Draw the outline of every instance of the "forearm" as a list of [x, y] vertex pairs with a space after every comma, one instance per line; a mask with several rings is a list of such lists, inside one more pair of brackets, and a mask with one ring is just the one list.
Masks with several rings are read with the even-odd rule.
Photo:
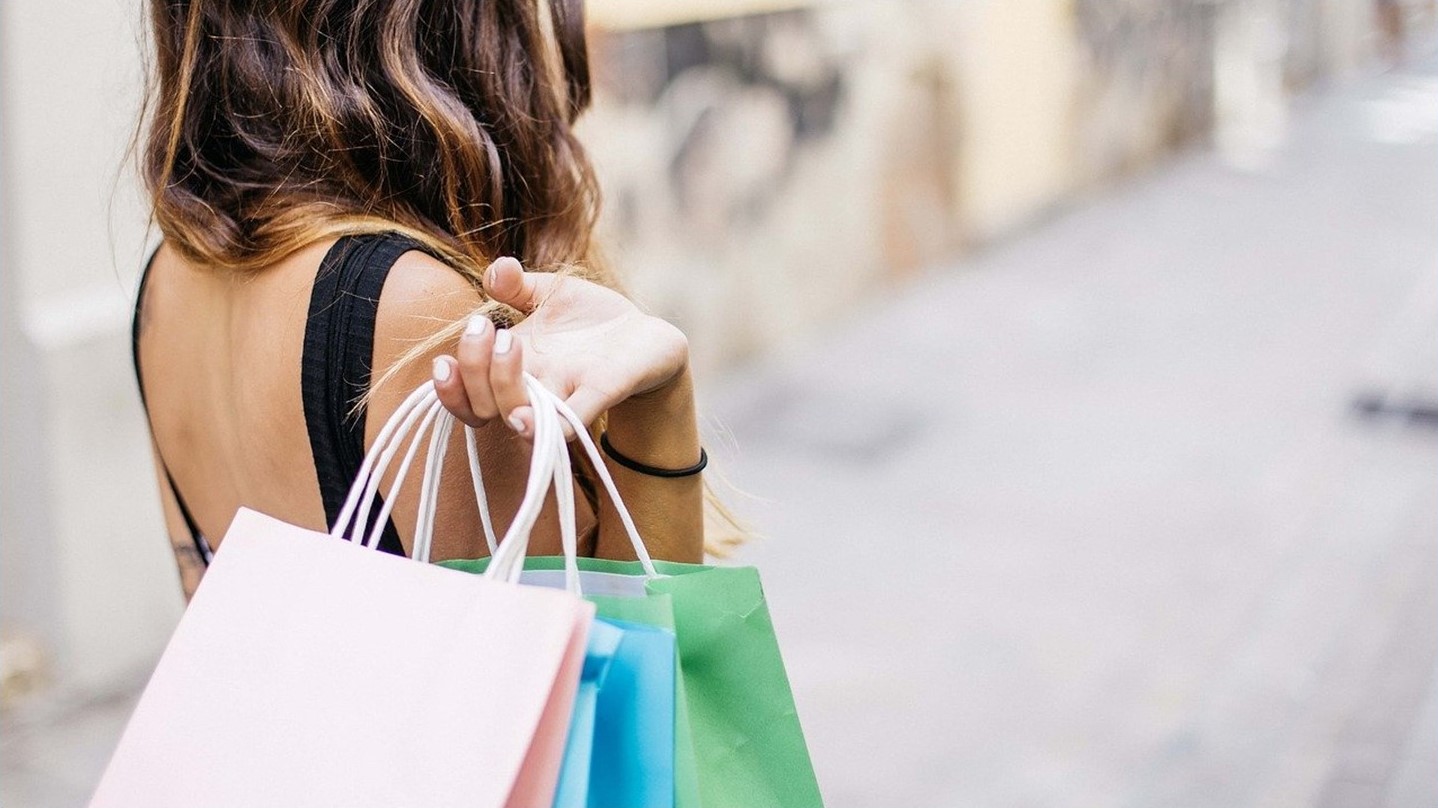
[[[692, 379], [687, 369], [663, 388], [623, 401], [609, 410], [607, 430], [611, 446], [626, 457], [657, 468], [676, 469], [693, 465], [701, 455]], [[704, 492], [701, 474], [671, 479], [647, 475], [627, 468], [606, 457], [606, 465], [652, 557], [668, 560], [698, 563], [703, 555], [703, 510]], [[602, 498], [596, 555], [605, 558], [631, 559], [635, 556], [619, 516], [607, 498]]]

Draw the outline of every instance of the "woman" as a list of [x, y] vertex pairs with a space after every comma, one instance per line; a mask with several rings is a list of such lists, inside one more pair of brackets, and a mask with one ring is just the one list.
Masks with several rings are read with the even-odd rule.
[[[607, 463], [655, 557], [696, 562], [702, 553], [702, 461], [684, 335], [628, 302], [595, 255], [590, 239], [599, 202], [594, 175], [571, 128], [591, 96], [579, 3], [551, 0], [151, 0], [154, 71], [140, 161], [163, 240], [141, 283], [135, 327], [136, 366], [150, 419], [164, 507], [186, 594], [194, 592], [208, 555], [240, 505], [319, 531], [331, 525], [365, 449], [406, 393], [432, 377], [448, 410], [479, 430], [491, 506], [501, 530], [522, 495], [533, 423], [520, 379], [522, 369], [534, 375], [606, 434]], [[480, 521], [466, 474], [446, 475], [436, 522], [434, 557], [475, 557], [485, 552]], [[625, 558], [629, 551], [618, 519], [580, 472], [580, 525], [588, 553]], [[381, 547], [404, 553], [416, 515], [418, 481], [406, 481]], [[557, 524], [551, 511], [535, 530], [532, 552], [558, 552]], [[464, 454], [457, 435], [450, 466]]]

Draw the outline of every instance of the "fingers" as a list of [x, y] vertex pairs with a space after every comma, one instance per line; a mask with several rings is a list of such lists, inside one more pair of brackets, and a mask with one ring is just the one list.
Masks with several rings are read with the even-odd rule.
[[442, 356], [434, 360], [432, 373], [436, 390], [441, 403], [457, 418], [469, 426], [480, 426], [484, 420], [475, 415], [472, 409], [463, 383], [460, 377], [459, 366], [454, 357]]
[[483, 284], [486, 292], [494, 299], [526, 313], [532, 312], [543, 300], [557, 278], [553, 273], [525, 272], [519, 261], [512, 257], [502, 257], [493, 262], [485, 272]]
[[488, 379], [498, 413], [512, 429], [528, 439], [532, 434], [533, 416], [528, 404], [528, 398], [522, 377], [523, 361], [521, 345], [508, 328], [496, 331]]
[[475, 314], [470, 319], [460, 340], [457, 352], [463, 385], [469, 405], [475, 416], [482, 421], [492, 419], [500, 413], [490, 386], [491, 357], [495, 341], [496, 330], [488, 318]]
[[457, 357], [441, 356], [433, 361], [434, 384], [440, 400], [447, 409], [467, 425], [477, 427], [496, 417], [502, 417], [511, 428], [526, 438], [532, 435], [533, 417], [523, 379], [523, 353], [519, 342], [508, 329], [497, 329], [485, 317], [477, 315], [470, 319], [459, 341]]

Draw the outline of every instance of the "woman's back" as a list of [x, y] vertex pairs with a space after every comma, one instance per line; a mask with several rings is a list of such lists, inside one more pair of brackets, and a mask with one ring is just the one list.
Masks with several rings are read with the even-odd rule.
[[[212, 544], [223, 535], [235, 511], [243, 505], [313, 530], [327, 530], [367, 448], [388, 413], [428, 372], [428, 363], [413, 363], [417, 372], [400, 374], [359, 411], [370, 382], [446, 319], [473, 308], [478, 297], [465, 280], [399, 237], [380, 234], [316, 243], [276, 264], [244, 275], [195, 266], [163, 246], [149, 265], [137, 319], [137, 363], [158, 452], [180, 499], [166, 498], [167, 519], [178, 550], [193, 527]], [[500, 526], [521, 492], [527, 452], [513, 433], [500, 427], [480, 429], [493, 505]], [[444, 539], [435, 551], [441, 556], [478, 556], [486, 551], [466, 475], [452, 465], [440, 515]], [[385, 549], [401, 553], [408, 545], [415, 504], [412, 479], [395, 504], [394, 529], [386, 531]], [[539, 551], [558, 543], [548, 519], [534, 539]], [[188, 591], [194, 581], [182, 563]], [[193, 567], [200, 559], [184, 550]]]
[[138, 314], [138, 362], [155, 441], [169, 471], [203, 535], [222, 537], [236, 508], [246, 503], [292, 523], [318, 530], [327, 528], [305, 425], [301, 395], [301, 359], [309, 292], [321, 258], [332, 244], [319, 244], [248, 277], [196, 268], [163, 246], [152, 260]]
[[[674, 327], [638, 312], [590, 248], [599, 204], [597, 181], [572, 126], [591, 98], [579, 0], [465, 0], [425, 4], [393, 0], [358, 3], [153, 0], [149, 5], [154, 70], [138, 162], [165, 245], [152, 262], [136, 328], [136, 354], [153, 429], [169, 530], [191, 590], [203, 568], [207, 538], [218, 541], [241, 505], [311, 529], [325, 529], [379, 426], [412, 389], [432, 378], [445, 408], [478, 429], [492, 509], [502, 530], [521, 497], [528, 452], [524, 371], [564, 397], [591, 424], [605, 424], [611, 449], [630, 452], [616, 474], [619, 488], [643, 504], [633, 516], [660, 555], [697, 559], [702, 528], [699, 449], [685, 339]], [[486, 548], [469, 481], [453, 464], [440, 492], [434, 556], [475, 556]], [[380, 272], [377, 284], [330, 283], [326, 255], [350, 245], [410, 245], [360, 269]], [[578, 527], [594, 553], [624, 555], [630, 546], [615, 508], [590, 506]], [[387, 549], [401, 551], [415, 519], [417, 479], [394, 500]], [[537, 527], [532, 552], [559, 549], [552, 507]], [[558, 270], [583, 276], [560, 289]], [[449, 455], [464, 457], [459, 431]]]

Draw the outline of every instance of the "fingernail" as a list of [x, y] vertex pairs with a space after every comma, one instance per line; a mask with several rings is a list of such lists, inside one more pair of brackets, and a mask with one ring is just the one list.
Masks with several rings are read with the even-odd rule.
[[525, 437], [529, 437], [529, 428], [528, 423], [524, 416], [532, 410], [527, 406], [521, 406], [514, 409], [508, 419], [508, 424], [519, 434]]
[[499, 329], [496, 334], [494, 345], [494, 354], [505, 354], [510, 350], [512, 343], [512, 335], [508, 329]]
[[513, 430], [520, 435], [525, 437], [529, 437], [529, 428], [528, 423], [524, 416], [530, 412], [530, 408], [526, 406], [521, 406], [514, 409], [507, 420]]
[[470, 317], [464, 332], [466, 336], [474, 336], [483, 334], [488, 324], [488, 319], [481, 315], [474, 315]]
[[436, 358], [433, 362], [433, 376], [436, 382], [445, 382], [450, 379], [452, 372], [448, 362], [441, 358]]

